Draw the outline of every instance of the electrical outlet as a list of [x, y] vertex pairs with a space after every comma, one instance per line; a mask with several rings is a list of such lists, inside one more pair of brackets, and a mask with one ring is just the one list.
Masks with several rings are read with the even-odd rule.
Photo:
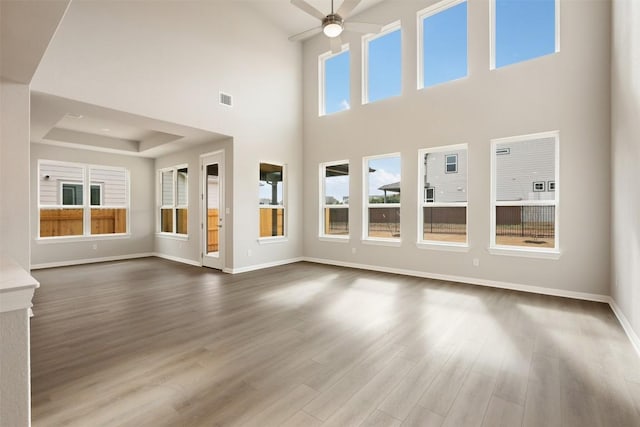
[[249, 249], [247, 251], [247, 256], [251, 257], [252, 255], [252, 251], [253, 250]]
[[92, 246], [93, 251], [94, 250], [97, 250], [98, 248], [97, 242], [96, 244], [95, 242]]
[[352, 254], [355, 254], [356, 253], [356, 249], [354, 246], [351, 250]]
[[480, 263], [479, 259], [478, 258], [474, 258], [473, 261], [473, 265], [474, 267], [478, 267]]

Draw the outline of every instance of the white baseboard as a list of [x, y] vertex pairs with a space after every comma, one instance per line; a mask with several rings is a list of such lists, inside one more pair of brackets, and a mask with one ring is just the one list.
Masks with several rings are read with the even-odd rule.
[[262, 269], [284, 265], [298, 262], [305, 261], [305, 257], [297, 257], [295, 258], [282, 260], [266, 263], [237, 268], [227, 268], [223, 269], [223, 272], [228, 273], [235, 274], [253, 271]]
[[439, 280], [506, 289], [562, 297], [584, 300], [609, 303], [610, 297], [606, 295], [579, 292], [563, 290], [520, 284], [483, 279], [461, 276], [448, 275], [412, 270], [369, 265], [317, 258], [305, 257], [304, 260], [309, 262], [347, 267], [375, 271]]
[[193, 260], [174, 256], [155, 252], [152, 255], [152, 256], [177, 262], [194, 266], [199, 267], [203, 266], [202, 265], [201, 263]]
[[640, 358], [640, 338], [633, 329], [630, 323], [622, 311], [613, 298], [609, 297], [609, 305], [611, 306], [612, 310], [618, 319], [626, 334], [631, 342], [631, 343]]
[[32, 264], [30, 268], [32, 270], [60, 267], [78, 265], [96, 263], [112, 261], [116, 261], [148, 257], [154, 256], [154, 253], [139, 253], [135, 254], [131, 254], [96, 258], [91, 258], [76, 260], [63, 261], [47, 263]]

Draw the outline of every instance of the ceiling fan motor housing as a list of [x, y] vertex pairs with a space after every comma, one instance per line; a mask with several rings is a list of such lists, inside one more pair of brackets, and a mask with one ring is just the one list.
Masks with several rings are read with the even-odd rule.
[[[337, 14], [333, 13], [328, 15], [323, 19], [322, 24], [323, 29], [326, 35], [330, 37], [335, 37], [341, 34], [344, 25], [344, 21], [342, 17]], [[335, 31], [335, 35], [331, 34]]]

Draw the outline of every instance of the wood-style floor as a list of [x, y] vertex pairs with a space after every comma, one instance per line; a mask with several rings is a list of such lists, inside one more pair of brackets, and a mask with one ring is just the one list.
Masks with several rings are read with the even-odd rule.
[[33, 426], [334, 426], [640, 426], [640, 361], [608, 306], [603, 304], [305, 263], [296, 264], [233, 276], [153, 258], [34, 271], [42, 287], [36, 291], [32, 332]]

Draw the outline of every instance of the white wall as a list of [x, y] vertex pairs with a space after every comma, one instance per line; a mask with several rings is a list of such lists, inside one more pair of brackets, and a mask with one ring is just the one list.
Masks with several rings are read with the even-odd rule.
[[0, 313], [0, 359], [0, 427], [23, 427], [30, 426], [30, 398], [29, 331], [28, 309], [22, 309]]
[[[418, 91], [416, 55], [416, 11], [435, 2], [423, 1], [385, 2], [357, 16], [358, 21], [385, 24], [401, 19], [403, 27], [403, 96], [363, 106], [354, 101], [361, 99], [361, 44], [357, 35], [347, 33], [343, 40], [350, 43], [352, 110], [318, 118], [318, 55], [328, 50], [328, 40], [318, 36], [304, 45], [304, 84], [305, 255], [318, 258], [425, 272], [608, 295], [610, 275], [609, 201], [610, 151], [609, 83], [610, 5], [607, 1], [562, 1], [560, 17], [561, 53], [489, 71], [489, 1], [469, 0], [469, 77]], [[554, 130], [560, 130], [560, 247], [562, 254], [559, 260], [551, 260], [493, 255], [488, 254], [490, 227], [490, 139]], [[418, 188], [418, 149], [469, 143], [469, 253], [416, 249]], [[402, 153], [402, 247], [371, 246], [361, 243], [362, 210], [362, 157], [398, 151]], [[318, 163], [349, 158], [351, 167], [350, 223], [352, 240], [348, 244], [321, 241], [317, 238], [318, 204]], [[472, 267], [473, 258], [479, 258], [480, 267]]]
[[[240, 2], [191, 1], [187, 2], [124, 2], [73, 2], [43, 59], [32, 84], [32, 89], [97, 105], [232, 136], [234, 141], [233, 212], [233, 268], [240, 268], [302, 256], [302, 147], [301, 46], [288, 41], [285, 31], [263, 19], [249, 6]], [[257, 207], [258, 193], [257, 177], [259, 161], [288, 164], [289, 178], [289, 239], [278, 244], [260, 245], [257, 241], [259, 227]], [[221, 90], [233, 96], [234, 108], [218, 105], [218, 94]]]
[[[201, 264], [200, 256], [201, 250], [201, 227], [200, 197], [202, 189], [200, 170], [200, 155], [221, 150], [225, 151], [225, 208], [229, 208], [231, 213], [235, 210], [233, 204], [235, 199], [232, 178], [234, 174], [234, 147], [232, 138], [213, 142], [161, 157], [155, 160], [156, 178], [159, 169], [186, 164], [188, 168], [188, 224], [187, 228], [188, 236], [186, 240], [158, 234], [155, 239], [155, 251], [159, 254], [179, 258]], [[224, 227], [225, 237], [225, 263], [229, 268], [233, 265], [234, 243], [239, 244], [233, 240], [233, 215], [225, 215]], [[157, 229], [156, 225], [157, 212], [153, 215], [155, 231]]]
[[29, 239], [24, 237], [29, 235], [29, 146], [29, 119], [30, 101], [28, 85], [7, 82], [3, 80], [0, 84], [0, 252], [13, 259], [25, 269], [29, 271]]
[[612, 186], [612, 295], [631, 324], [636, 334], [640, 337], [640, 193], [637, 186], [640, 181], [640, 72], [640, 3], [635, 0], [613, 0], [612, 82]]
[[[31, 143], [31, 239], [31, 264], [35, 267], [54, 263], [63, 263], [93, 259], [152, 253], [154, 248], [154, 225], [151, 220], [154, 216], [155, 196], [154, 163], [152, 159], [61, 147], [36, 143]], [[38, 240], [38, 202], [37, 185], [39, 177], [37, 163], [39, 159], [72, 162], [126, 168], [130, 173], [130, 204], [129, 218], [130, 236], [125, 238], [116, 237], [97, 238], [81, 241]]]

